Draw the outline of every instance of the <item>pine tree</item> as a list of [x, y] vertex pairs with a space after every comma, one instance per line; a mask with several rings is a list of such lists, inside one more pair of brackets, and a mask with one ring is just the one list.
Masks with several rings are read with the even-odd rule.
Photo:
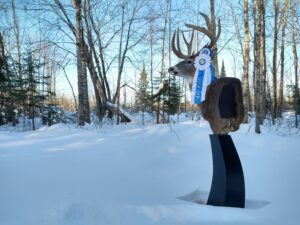
[[222, 65], [220, 75], [220, 77], [226, 77], [226, 72], [224, 62], [224, 60], [222, 60]]

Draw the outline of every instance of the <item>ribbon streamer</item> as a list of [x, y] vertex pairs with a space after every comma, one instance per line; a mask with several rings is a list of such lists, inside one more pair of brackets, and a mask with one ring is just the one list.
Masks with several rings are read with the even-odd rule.
[[195, 64], [196, 69], [192, 87], [191, 96], [191, 103], [194, 104], [200, 104], [205, 100], [205, 96], [207, 88], [207, 86], [215, 80], [215, 73], [214, 68], [211, 62], [211, 58], [210, 56], [211, 52], [209, 48], [205, 48], [200, 51], [199, 57], [198, 55], [195, 59]]

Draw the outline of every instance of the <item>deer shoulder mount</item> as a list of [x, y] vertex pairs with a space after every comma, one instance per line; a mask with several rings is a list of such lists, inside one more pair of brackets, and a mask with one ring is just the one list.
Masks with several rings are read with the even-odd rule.
[[[214, 72], [213, 59], [217, 52], [216, 44], [221, 32], [221, 28], [220, 19], [218, 19], [218, 31], [216, 35], [212, 32], [211, 23], [207, 15], [200, 12], [200, 15], [204, 18], [207, 28], [197, 26], [190, 24], [185, 25], [193, 30], [190, 41], [187, 40], [183, 32], [178, 29], [174, 33], [172, 39], [172, 49], [175, 55], [184, 60], [169, 68], [169, 73], [187, 79], [191, 92], [191, 103], [198, 105], [202, 113], [204, 119], [207, 119], [214, 134], [226, 134], [238, 130], [243, 119], [244, 113], [241, 83], [239, 79], [231, 77], [226, 77], [217, 79]], [[205, 34], [210, 39], [210, 43], [203, 47], [199, 52], [195, 53], [192, 50], [193, 39], [195, 30]], [[180, 33], [182, 34], [184, 42], [187, 47], [187, 54], [185, 54], [181, 51], [180, 44]]]

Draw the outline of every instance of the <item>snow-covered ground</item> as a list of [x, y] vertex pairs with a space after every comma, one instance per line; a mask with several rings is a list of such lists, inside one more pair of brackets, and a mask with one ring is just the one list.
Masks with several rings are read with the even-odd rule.
[[[78, 128], [65, 125], [57, 125], [32, 132], [22, 132], [0, 131], [0, 225], [146, 225], [151, 224], [168, 225], [185, 224], [183, 225], [213, 224], [238, 225], [242, 224], [281, 225], [300, 225], [300, 135], [283, 136], [264, 129], [264, 134], [256, 135], [248, 125], [243, 125], [239, 131], [231, 134], [241, 159], [244, 170], [246, 185], [246, 209], [205, 206], [212, 177], [212, 164], [210, 143], [208, 134], [211, 132], [206, 123], [186, 122], [173, 125], [154, 125], [145, 127], [128, 125], [108, 127], [96, 130], [92, 127]], [[194, 203], [195, 200], [204, 204]]]

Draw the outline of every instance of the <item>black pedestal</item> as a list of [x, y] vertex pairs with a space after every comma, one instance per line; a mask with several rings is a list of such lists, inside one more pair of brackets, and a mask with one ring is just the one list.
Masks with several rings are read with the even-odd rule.
[[231, 137], [230, 135], [218, 135], [214, 134], [210, 135], [210, 139], [211, 143], [213, 160], [213, 176], [211, 188], [207, 204], [217, 206], [237, 207], [244, 208], [245, 206], [245, 185], [243, 171], [239, 157]]

